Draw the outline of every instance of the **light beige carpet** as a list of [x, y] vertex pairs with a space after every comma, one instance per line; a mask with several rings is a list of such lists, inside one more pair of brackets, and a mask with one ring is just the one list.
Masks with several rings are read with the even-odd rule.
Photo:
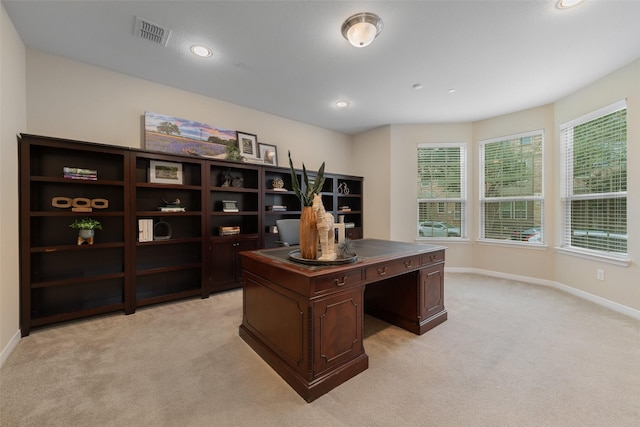
[[142, 309], [129, 316], [118, 314], [37, 330], [21, 341], [0, 370], [0, 425], [5, 426], [579, 426], [640, 426], [640, 322], [550, 288], [466, 274], [446, 274], [445, 295], [449, 320], [421, 337], [367, 316], [365, 320], [365, 348], [371, 360], [369, 369], [308, 405], [238, 337], [242, 300], [240, 291]]

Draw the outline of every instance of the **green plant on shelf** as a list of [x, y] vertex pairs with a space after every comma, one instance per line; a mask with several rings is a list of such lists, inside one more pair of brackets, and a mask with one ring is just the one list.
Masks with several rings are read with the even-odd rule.
[[96, 220], [91, 218], [85, 217], [86, 218], [75, 219], [73, 223], [68, 226], [73, 229], [86, 230], [93, 230], [97, 229], [101, 230], [102, 226], [100, 222]]

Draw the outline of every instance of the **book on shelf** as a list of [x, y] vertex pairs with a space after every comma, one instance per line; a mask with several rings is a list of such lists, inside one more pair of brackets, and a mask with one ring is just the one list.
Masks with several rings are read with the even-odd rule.
[[97, 180], [97, 170], [69, 167], [63, 167], [63, 177], [69, 179], [92, 180]]
[[238, 226], [223, 226], [219, 227], [219, 232], [220, 236], [236, 235], [240, 234], [240, 227]]
[[159, 207], [160, 211], [163, 212], [185, 212], [185, 208], [184, 207], [166, 206], [164, 207]]
[[153, 219], [138, 219], [138, 241], [143, 242], [154, 241], [153, 230]]
[[287, 206], [279, 205], [271, 205], [267, 206], [267, 208], [268, 211], [285, 211], [287, 210]]

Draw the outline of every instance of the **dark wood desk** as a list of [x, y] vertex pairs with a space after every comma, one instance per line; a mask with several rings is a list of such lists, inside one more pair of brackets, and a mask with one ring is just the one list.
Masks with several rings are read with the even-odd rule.
[[359, 259], [353, 263], [334, 266], [312, 266], [296, 263], [287, 258], [292, 248], [282, 248], [242, 252], [243, 286], [243, 319], [239, 331], [241, 337], [286, 381], [306, 400], [310, 402], [368, 368], [368, 358], [363, 345], [363, 311], [417, 334], [422, 334], [446, 320], [447, 313], [444, 307], [444, 247], [378, 240], [353, 240], [354, 251]]

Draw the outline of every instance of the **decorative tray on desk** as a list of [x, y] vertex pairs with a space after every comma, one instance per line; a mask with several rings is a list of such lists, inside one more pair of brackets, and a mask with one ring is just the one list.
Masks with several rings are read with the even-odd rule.
[[288, 253], [288, 255], [290, 260], [303, 264], [310, 265], [320, 266], [325, 265], [338, 265], [352, 263], [357, 260], [357, 255], [352, 255], [346, 256], [338, 255], [336, 259], [328, 261], [326, 260], [310, 259], [306, 259], [302, 257], [300, 250], [295, 250]]

